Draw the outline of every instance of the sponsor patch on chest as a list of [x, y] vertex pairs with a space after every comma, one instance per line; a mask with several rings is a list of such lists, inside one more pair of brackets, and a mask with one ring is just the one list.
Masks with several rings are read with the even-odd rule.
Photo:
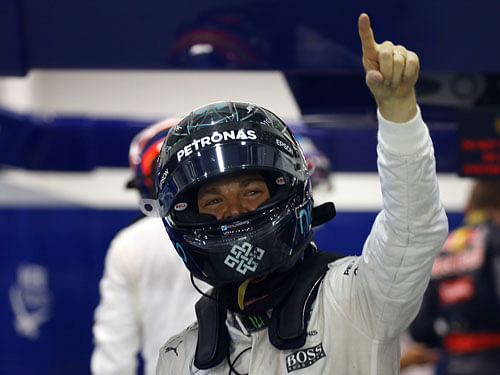
[[286, 362], [287, 372], [289, 373], [293, 371], [306, 368], [312, 365], [320, 359], [326, 356], [323, 347], [321, 343], [313, 347], [308, 348], [304, 348], [290, 354], [286, 358]]

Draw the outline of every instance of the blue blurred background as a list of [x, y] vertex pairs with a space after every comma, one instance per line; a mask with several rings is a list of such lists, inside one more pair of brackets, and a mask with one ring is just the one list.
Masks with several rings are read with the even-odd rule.
[[[495, 29], [500, 8], [499, 1], [425, 1], [409, 3], [394, 0], [349, 2], [228, 0], [179, 2], [165, 1], [66, 1], [4, 0], [0, 2], [0, 230], [0, 374], [88, 374], [92, 342], [91, 330], [105, 254], [112, 236], [138, 216], [137, 195], [124, 187], [128, 177], [128, 147], [133, 136], [142, 128], [161, 118], [179, 115], [208, 102], [231, 99], [254, 102], [275, 111], [303, 135], [310, 138], [331, 163], [330, 186], [317, 189], [317, 201], [335, 200], [338, 211], [337, 217], [315, 231], [319, 248], [358, 255], [381, 203], [376, 170], [376, 109], [364, 82], [356, 20], [361, 12], [369, 13], [377, 41], [392, 40], [417, 52], [421, 58], [421, 77], [417, 86], [418, 99], [433, 138], [442, 195], [452, 230], [462, 221], [462, 211], [470, 186], [470, 177], [460, 177], [459, 126], [467, 128], [469, 137], [482, 123], [474, 115], [488, 110], [495, 119], [500, 110], [500, 56]], [[25, 313], [38, 314], [35, 326], [21, 319]]]

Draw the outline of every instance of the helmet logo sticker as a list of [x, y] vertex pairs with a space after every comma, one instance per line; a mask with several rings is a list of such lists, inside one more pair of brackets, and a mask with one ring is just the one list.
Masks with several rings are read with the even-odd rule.
[[276, 145], [283, 149], [288, 153], [292, 155], [293, 155], [293, 151], [291, 147], [287, 144], [281, 140], [277, 138], [276, 139]]
[[192, 154], [193, 152], [203, 148], [210, 145], [219, 143], [223, 141], [225, 142], [231, 140], [245, 140], [249, 139], [252, 140], [256, 140], [257, 138], [255, 131], [250, 129], [241, 129], [237, 131], [234, 130], [218, 132], [218, 131], [213, 132], [210, 136], [206, 136], [201, 138], [196, 138], [190, 143], [185, 146], [177, 152], [177, 161], [180, 162], [183, 158], [188, 156]]
[[300, 210], [299, 214], [300, 228], [301, 234], [305, 233], [307, 228], [309, 228], [312, 222], [312, 211], [311, 206], [307, 206], [307, 207]]
[[286, 182], [284, 177], [282, 176], [280, 177], [278, 177], [275, 181], [277, 185], [284, 185], [285, 183]]
[[225, 230], [236, 228], [243, 225], [248, 224], [249, 224], [249, 221], [247, 220], [243, 220], [245, 221], [238, 221], [232, 224], [226, 225], [222, 225], [221, 228], [222, 231], [227, 231]]
[[174, 209], [176, 211], [184, 211], [188, 206], [189, 205], [185, 202], [182, 202], [175, 204]]
[[244, 275], [248, 272], [247, 271], [255, 272], [260, 262], [259, 262], [263, 257], [265, 251], [257, 247], [252, 246], [249, 242], [243, 242], [242, 246], [234, 245], [225, 259], [224, 262], [229, 268], [234, 269], [238, 272]]
[[176, 248], [176, 250], [179, 256], [183, 259], [184, 263], [187, 263], [187, 259], [186, 254], [181, 244], [177, 242], [175, 246]]
[[167, 177], [169, 173], [168, 168], [163, 172], [161, 179], [160, 178], [159, 188], [162, 189], [163, 189], [163, 186]]

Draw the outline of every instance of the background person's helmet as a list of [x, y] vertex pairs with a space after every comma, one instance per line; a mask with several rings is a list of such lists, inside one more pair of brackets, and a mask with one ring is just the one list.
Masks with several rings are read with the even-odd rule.
[[[286, 271], [296, 263], [312, 238], [311, 222], [313, 202], [307, 166], [302, 150], [292, 133], [278, 117], [266, 109], [248, 103], [222, 102], [207, 105], [193, 111], [170, 131], [163, 145], [158, 163], [156, 184], [158, 195], [158, 212], [176, 249], [190, 271], [198, 278], [216, 286], [220, 286], [255, 278], [273, 271]], [[258, 172], [265, 178], [271, 197], [256, 210], [236, 217], [218, 221], [211, 215], [198, 213], [197, 192], [200, 186], [219, 177], [238, 174], [245, 172]]]
[[318, 186], [323, 185], [329, 188], [331, 188], [329, 177], [331, 173], [331, 163], [324, 153], [318, 149], [311, 138], [296, 133], [296, 137], [303, 151], [308, 166], [311, 182], [313, 189]]
[[129, 149], [129, 166], [132, 173], [132, 178], [127, 182], [126, 187], [138, 190], [142, 198], [156, 198], [156, 190], [154, 184], [157, 159], [161, 149], [162, 144], [167, 134], [169, 129], [178, 123], [180, 119], [167, 119], [149, 126], [140, 131], [132, 140]]

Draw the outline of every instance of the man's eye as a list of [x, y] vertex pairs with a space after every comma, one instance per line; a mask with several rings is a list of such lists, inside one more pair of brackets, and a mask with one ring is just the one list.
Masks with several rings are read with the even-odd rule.
[[205, 207], [206, 206], [214, 205], [220, 202], [220, 199], [216, 198], [211, 200], [210, 200], [205, 203]]
[[261, 191], [257, 189], [255, 189], [247, 191], [246, 195], [249, 196], [251, 196], [261, 193]]

